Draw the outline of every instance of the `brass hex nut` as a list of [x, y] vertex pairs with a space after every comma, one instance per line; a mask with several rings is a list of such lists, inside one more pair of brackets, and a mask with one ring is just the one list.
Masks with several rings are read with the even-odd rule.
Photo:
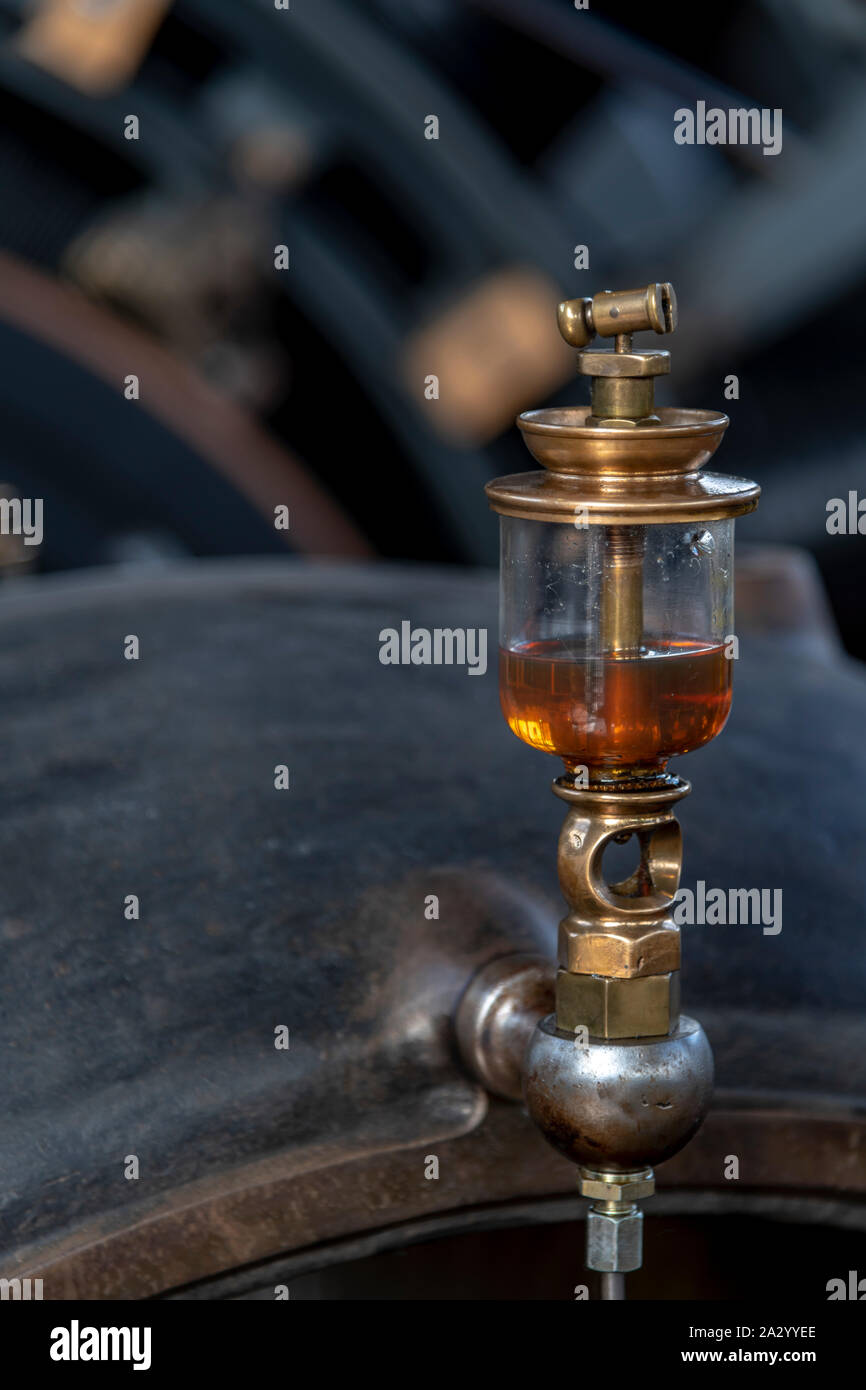
[[655, 1181], [652, 1169], [648, 1168], [639, 1172], [616, 1174], [603, 1174], [581, 1167], [578, 1178], [578, 1189], [581, 1196], [597, 1201], [632, 1203], [652, 1196], [655, 1191]]
[[559, 969], [556, 982], [556, 1020], [558, 1028], [571, 1033], [584, 1026], [590, 1036], [607, 1039], [649, 1037], [669, 1034], [679, 1020], [679, 972], [628, 978], [614, 978], [572, 973]]
[[679, 970], [681, 962], [680, 928], [669, 921], [600, 926], [567, 917], [559, 924], [559, 963], [568, 972], [611, 977], [629, 977], [662, 974]]

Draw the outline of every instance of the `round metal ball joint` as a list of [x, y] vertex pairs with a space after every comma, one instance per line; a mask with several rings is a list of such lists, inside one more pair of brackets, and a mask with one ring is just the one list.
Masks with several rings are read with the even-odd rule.
[[711, 1048], [701, 1025], [682, 1015], [677, 1028], [670, 1036], [615, 1041], [593, 1040], [582, 1047], [572, 1035], [557, 1029], [554, 1014], [538, 1023], [525, 1057], [524, 1096], [529, 1113], [548, 1141], [576, 1164], [612, 1172], [629, 1172], [664, 1161], [683, 1148], [699, 1127], [708, 1109], [713, 1083], [713, 1062]]

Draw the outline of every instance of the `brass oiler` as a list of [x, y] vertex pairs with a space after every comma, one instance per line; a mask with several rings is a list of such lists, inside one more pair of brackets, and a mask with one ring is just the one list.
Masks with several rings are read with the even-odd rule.
[[[653, 1166], [682, 1148], [701, 1123], [712, 1092], [712, 1054], [701, 1025], [679, 1013], [680, 933], [671, 913], [681, 871], [682, 839], [674, 809], [690, 785], [668, 771], [669, 760], [704, 744], [721, 732], [731, 701], [733, 518], [756, 507], [760, 490], [753, 482], [702, 471], [721, 441], [729, 419], [717, 411], [655, 408], [654, 382], [671, 368], [667, 351], [633, 349], [633, 333], [668, 334], [676, 327], [677, 307], [672, 285], [655, 284], [563, 303], [558, 310], [559, 331], [577, 351], [577, 370], [591, 379], [591, 405], [528, 411], [517, 422], [540, 469], [495, 481], [486, 487], [490, 504], [502, 517], [500, 688], [504, 715], [519, 738], [562, 758], [566, 768], [553, 789], [569, 806], [559, 845], [559, 880], [570, 911], [561, 923], [554, 1012], [536, 1027], [523, 1064], [526, 1106], [550, 1142], [578, 1165], [580, 1191], [592, 1201], [588, 1219], [587, 1265], [604, 1273], [606, 1296], [621, 1296], [621, 1274], [641, 1263], [641, 1214], [635, 1202], [653, 1192]], [[610, 846], [631, 841], [638, 859], [629, 876], [611, 883], [603, 861]], [[595, 336], [615, 339], [612, 351], [590, 345]]]

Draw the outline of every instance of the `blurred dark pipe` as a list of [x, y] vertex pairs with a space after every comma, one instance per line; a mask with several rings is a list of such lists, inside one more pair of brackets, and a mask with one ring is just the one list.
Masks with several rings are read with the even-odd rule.
[[283, 535], [292, 548], [308, 556], [369, 557], [374, 551], [349, 518], [309, 474], [302, 463], [282, 447], [236, 405], [215, 391], [199, 374], [148, 337], [71, 290], [15, 258], [0, 251], [0, 317], [76, 361], [121, 392], [123, 373], [134, 370], [144, 384], [143, 399], [131, 408], [144, 409], [191, 446], [238, 489], [262, 515], [272, 522], [276, 505], [289, 505], [292, 529]]
[[[576, 12], [549, 0], [534, 0], [531, 5], [522, 0], [469, 0], [472, 4], [543, 44], [556, 54], [568, 57], [581, 67], [601, 75], [611, 83], [621, 85], [629, 82], [648, 83], [670, 92], [674, 98], [689, 105], [703, 99], [709, 107], [728, 109], [761, 105], [688, 64], [670, 56], [641, 38], [635, 38], [608, 21], [587, 11]], [[726, 146], [726, 153], [766, 179], [778, 173], [757, 147], [746, 145]], [[786, 118], [785, 135], [788, 175], [793, 161], [805, 153], [803, 142]]]

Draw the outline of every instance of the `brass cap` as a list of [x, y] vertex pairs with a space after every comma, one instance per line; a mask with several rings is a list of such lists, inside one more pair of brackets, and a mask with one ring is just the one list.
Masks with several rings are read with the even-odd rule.
[[522, 413], [517, 421], [527, 447], [535, 459], [551, 472], [583, 480], [601, 478], [611, 482], [640, 480], [657, 475], [688, 475], [697, 473], [715, 452], [729, 423], [727, 415], [717, 411], [671, 408], [659, 410], [657, 424], [648, 423], [626, 434], [621, 429], [588, 426], [590, 407], [578, 406], [532, 410]]
[[[544, 463], [546, 454], [552, 461], [545, 468], [492, 480], [485, 489], [492, 510], [504, 515], [579, 526], [707, 521], [749, 513], [758, 505], [760, 486], [742, 478], [698, 472], [703, 463], [713, 455], [728, 422], [710, 412], [661, 410], [661, 425], [632, 431], [586, 429], [556, 425], [542, 437], [525, 415], [518, 420], [525, 437], [532, 437], [531, 451]], [[562, 416], [564, 411], [541, 411], [531, 416]], [[584, 406], [571, 411], [574, 418], [589, 411]], [[637, 467], [624, 474], [630, 456]], [[672, 416], [686, 424], [667, 426]]]
[[[623, 525], [721, 520], [755, 509], [761, 488], [742, 478], [700, 473], [719, 445], [730, 420], [723, 412], [691, 409], [655, 409], [653, 399], [654, 378], [671, 369], [667, 352], [632, 351], [631, 333], [649, 330], [662, 334], [673, 331], [677, 322], [676, 299], [671, 284], [654, 284], [639, 290], [605, 291], [591, 299], [565, 301], [558, 306], [558, 322], [563, 338], [578, 349], [578, 368], [593, 381], [593, 405], [526, 411], [517, 418], [526, 446], [544, 470], [492, 480], [485, 489], [492, 508], [503, 515], [576, 525]], [[586, 351], [594, 334], [615, 337], [615, 351]]]

